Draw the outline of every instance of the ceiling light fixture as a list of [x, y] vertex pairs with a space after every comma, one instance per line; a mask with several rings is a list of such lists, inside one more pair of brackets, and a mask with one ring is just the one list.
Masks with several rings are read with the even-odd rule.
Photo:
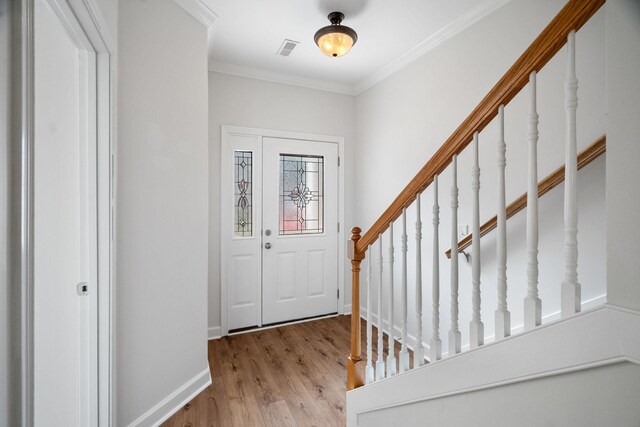
[[340, 24], [344, 18], [344, 14], [340, 12], [332, 12], [327, 16], [332, 25], [323, 27], [316, 32], [314, 38], [315, 42], [324, 54], [331, 57], [339, 57], [345, 55], [357, 41], [357, 33], [351, 28]]

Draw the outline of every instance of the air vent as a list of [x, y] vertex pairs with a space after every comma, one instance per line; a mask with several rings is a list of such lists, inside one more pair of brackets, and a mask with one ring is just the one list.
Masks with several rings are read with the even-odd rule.
[[287, 39], [286, 38], [280, 47], [277, 52], [278, 55], [286, 57], [290, 56], [290, 55], [295, 48], [300, 42]]

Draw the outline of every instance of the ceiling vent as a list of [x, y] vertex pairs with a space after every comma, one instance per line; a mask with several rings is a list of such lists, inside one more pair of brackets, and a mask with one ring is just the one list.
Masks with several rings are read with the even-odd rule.
[[278, 55], [286, 57], [290, 56], [290, 55], [295, 48], [300, 42], [287, 39], [286, 38], [280, 47], [277, 52]]

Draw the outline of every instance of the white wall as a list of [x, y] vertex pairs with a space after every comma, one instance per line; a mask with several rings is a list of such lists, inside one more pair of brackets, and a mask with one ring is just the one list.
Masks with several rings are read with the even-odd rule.
[[[209, 125], [209, 139], [210, 143], [209, 160], [210, 169], [209, 182], [209, 249], [209, 321], [210, 335], [214, 336], [220, 333], [220, 204], [220, 151], [221, 125], [233, 125], [249, 127], [330, 135], [345, 137], [346, 158], [342, 163], [345, 170], [345, 197], [347, 201], [345, 208], [345, 230], [349, 230], [354, 225], [353, 214], [355, 208], [353, 186], [355, 170], [354, 158], [355, 148], [355, 102], [354, 97], [305, 88], [211, 72], [209, 72], [209, 100], [210, 104]], [[345, 280], [345, 302], [349, 303], [351, 299], [349, 280]], [[345, 259], [345, 276], [350, 277], [348, 267]]]
[[[515, 0], [360, 95], [356, 98], [357, 152], [358, 163], [355, 188], [357, 196], [356, 223], [366, 230], [450, 135], [555, 15], [566, 2], [562, 0], [527, 1]], [[604, 232], [604, 161], [598, 161], [579, 174], [579, 203], [581, 211], [579, 222], [579, 278], [583, 286], [583, 301], [605, 294]], [[578, 149], [582, 150], [604, 133], [604, 69], [604, 9], [577, 33], [577, 70], [579, 82]], [[538, 106], [540, 138], [538, 147], [540, 180], [562, 164], [564, 157], [564, 78], [567, 49], [563, 49], [538, 75]], [[562, 187], [540, 200], [540, 296], [543, 301], [543, 315], [551, 315], [559, 310], [560, 286], [563, 276], [561, 259], [563, 243], [562, 222]], [[507, 151], [507, 204], [526, 191], [528, 87], [505, 108]], [[525, 213], [508, 222], [508, 302], [512, 315], [512, 327], [522, 324], [522, 306], [526, 288]], [[443, 254], [450, 246], [450, 167], [440, 179], [441, 329], [443, 348], [446, 353], [449, 325], [449, 277], [450, 263]], [[481, 199], [481, 223], [495, 215], [497, 200], [496, 142], [498, 129], [494, 120], [480, 135]], [[423, 270], [424, 342], [428, 343], [431, 329], [431, 276], [432, 236], [431, 209], [433, 194], [430, 187], [424, 192], [422, 213], [423, 233]], [[495, 232], [483, 239], [482, 260], [483, 319], [487, 338], [493, 335], [493, 313], [496, 307]], [[459, 224], [471, 225], [471, 149], [459, 156], [458, 173], [460, 200]], [[470, 265], [460, 255], [460, 327], [464, 341], [468, 342], [471, 301]], [[415, 216], [412, 208], [408, 216], [409, 248], [409, 283], [413, 282], [415, 275]], [[413, 288], [410, 284], [409, 297], [410, 332], [415, 331]], [[399, 261], [400, 227], [396, 224], [395, 233], [396, 261]], [[400, 269], [396, 267], [396, 284], [400, 279]], [[377, 246], [373, 251], [374, 265], [378, 255]], [[399, 326], [399, 305], [396, 309], [396, 322]]]
[[636, 260], [640, 251], [640, 227], [637, 222], [640, 209], [640, 171], [637, 163], [640, 158], [640, 83], [638, 77], [640, 73], [640, 3], [635, 0], [609, 0], [607, 4], [606, 24], [607, 28], [607, 129], [608, 147], [607, 164], [607, 265], [608, 297], [610, 303], [640, 310], [640, 264]]
[[[116, 426], [128, 425], [208, 368], [206, 334], [208, 199], [207, 90], [206, 29], [170, 0], [149, 1], [127, 0], [119, 2], [118, 19], [118, 51], [116, 213]], [[152, 417], [142, 423], [150, 424]]]

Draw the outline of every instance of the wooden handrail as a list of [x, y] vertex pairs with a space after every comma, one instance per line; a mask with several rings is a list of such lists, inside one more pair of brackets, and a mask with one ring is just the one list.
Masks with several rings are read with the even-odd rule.
[[[577, 169], [581, 169], [606, 152], [606, 136], [602, 136], [595, 142], [580, 153], [577, 158]], [[538, 197], [541, 197], [564, 181], [565, 177], [565, 168], [564, 164], [538, 183]], [[527, 194], [526, 192], [506, 207], [506, 219], [510, 218], [522, 210], [527, 206]], [[497, 227], [497, 216], [495, 216], [480, 226], [480, 236], [483, 237]], [[458, 251], [461, 252], [472, 244], [472, 234], [470, 233], [458, 242]], [[451, 258], [451, 248], [446, 253], [447, 258]]]
[[497, 114], [499, 105], [506, 105], [526, 86], [531, 72], [540, 70], [565, 44], [570, 31], [580, 29], [597, 11], [605, 2], [605, 0], [570, 0], [492, 89], [402, 191], [385, 211], [357, 243], [355, 250], [357, 254], [364, 254], [368, 246], [375, 242], [380, 234], [385, 232], [391, 222], [397, 219], [401, 214], [403, 209], [411, 205], [415, 199], [417, 194], [422, 192], [432, 183], [434, 175], [442, 173], [449, 164], [454, 154], [460, 154], [471, 141], [474, 132], [483, 130]]

